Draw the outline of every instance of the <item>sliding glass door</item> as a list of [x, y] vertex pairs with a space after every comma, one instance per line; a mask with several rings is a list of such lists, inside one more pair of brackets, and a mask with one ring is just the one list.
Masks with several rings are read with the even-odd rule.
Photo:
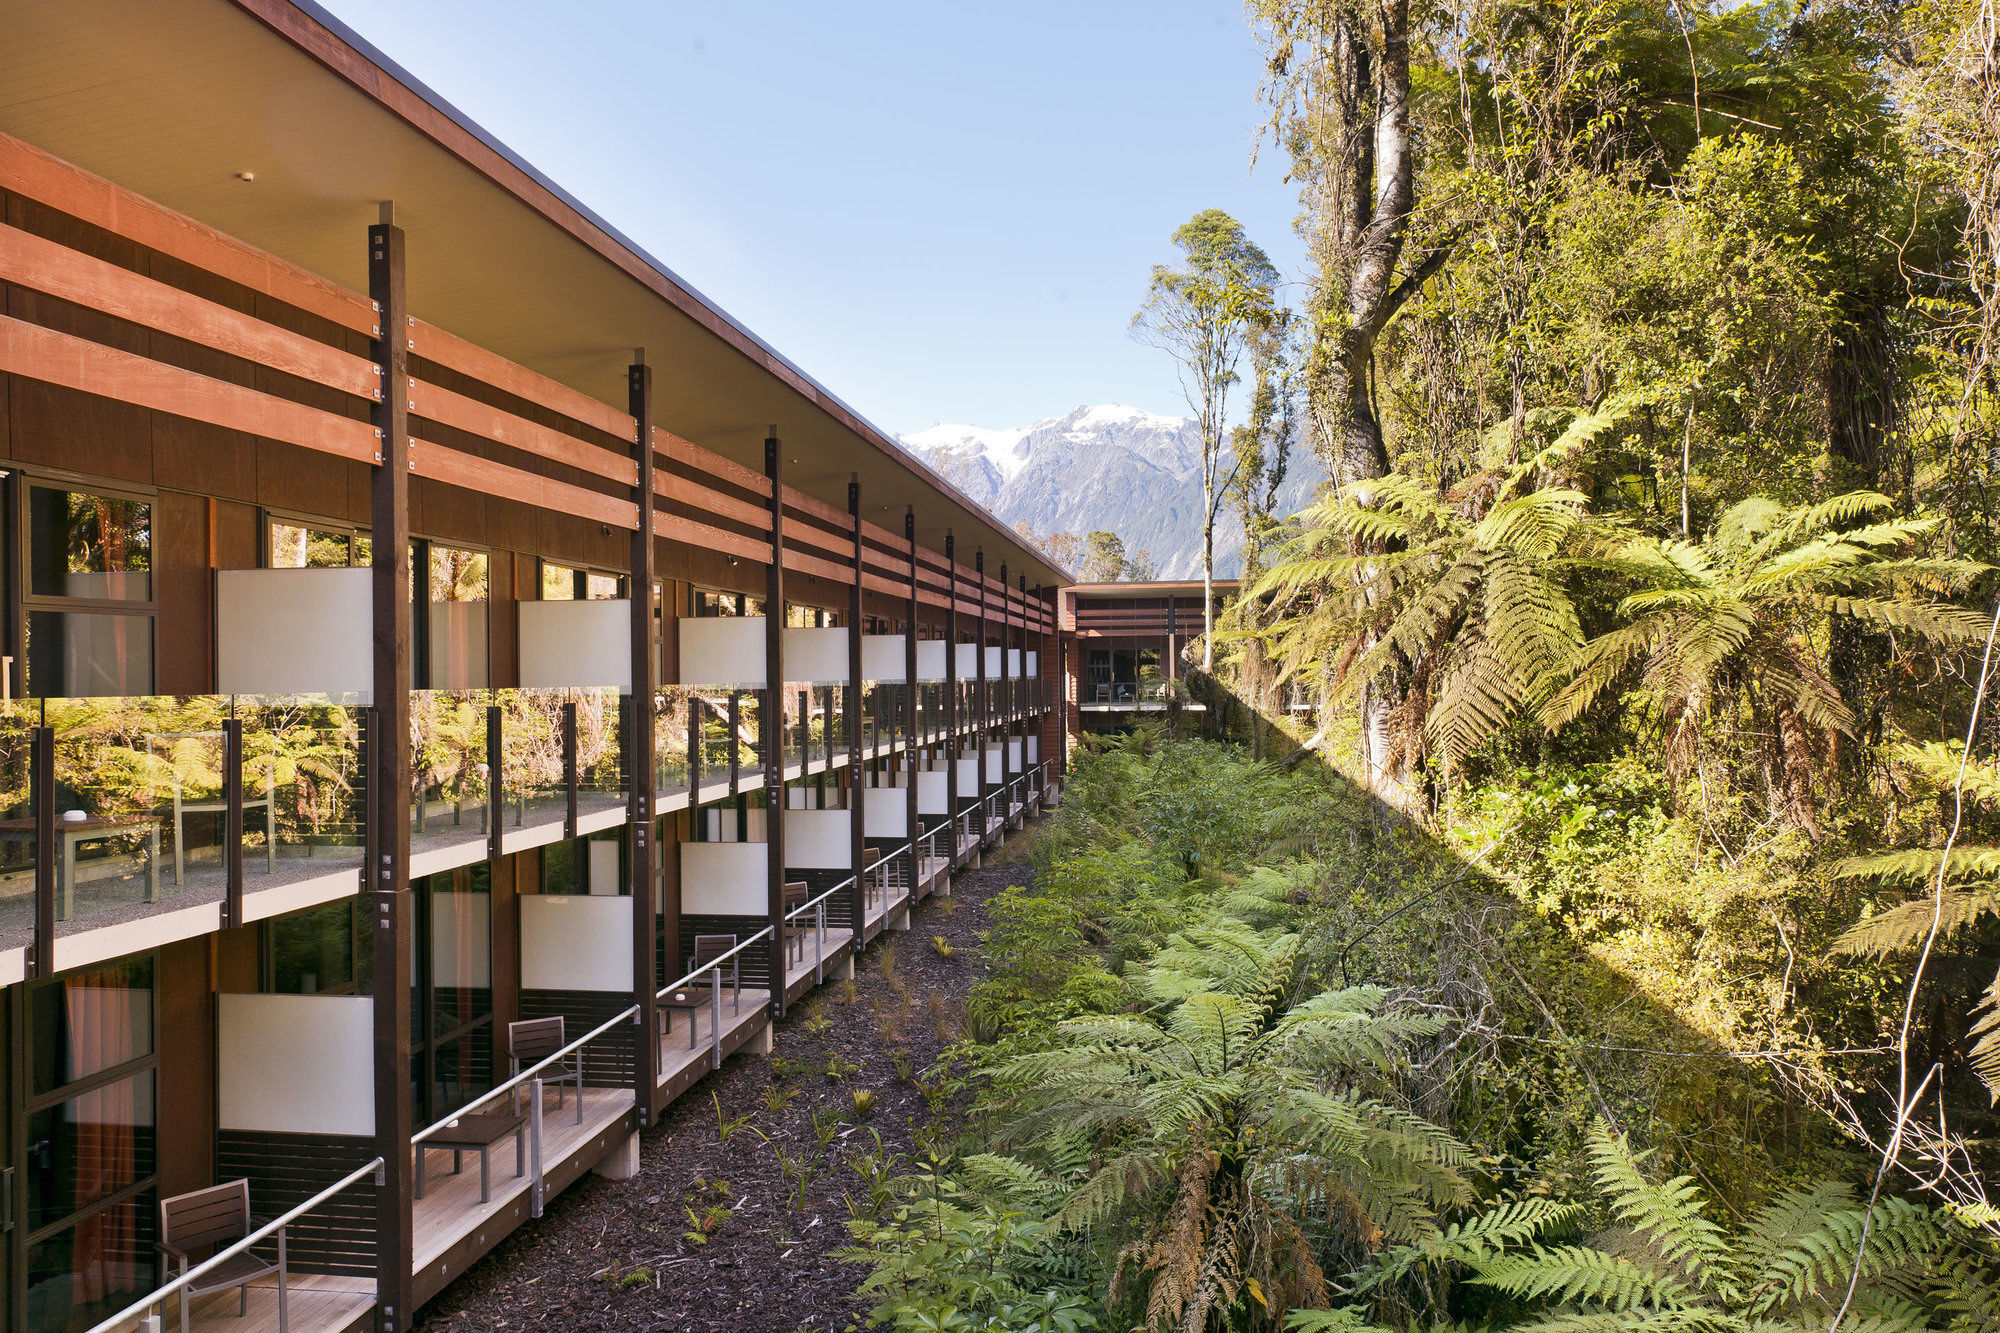
[[484, 862], [420, 879], [413, 885], [416, 922], [412, 976], [411, 1078], [414, 1122], [419, 1128], [450, 1114], [493, 1086], [494, 1057], [490, 865]]
[[22, 1180], [13, 1197], [21, 1204], [8, 1237], [14, 1281], [9, 1292], [13, 1327], [32, 1333], [72, 1333], [90, 1326], [151, 1290], [156, 1281], [157, 1161], [157, 1029], [153, 958], [141, 956], [13, 990], [10, 1038], [26, 1056], [16, 1061], [7, 1113]]

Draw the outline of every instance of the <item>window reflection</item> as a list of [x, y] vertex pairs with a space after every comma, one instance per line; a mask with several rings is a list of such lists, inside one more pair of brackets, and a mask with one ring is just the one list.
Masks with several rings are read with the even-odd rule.
[[367, 538], [350, 529], [313, 527], [305, 524], [273, 519], [269, 526], [268, 567], [279, 569], [317, 568], [341, 568], [367, 563]]
[[429, 685], [438, 689], [480, 689], [488, 685], [488, 558], [485, 553], [433, 545], [429, 549]]
[[125, 601], [150, 601], [150, 504], [140, 501], [35, 486], [29, 489], [30, 594]]

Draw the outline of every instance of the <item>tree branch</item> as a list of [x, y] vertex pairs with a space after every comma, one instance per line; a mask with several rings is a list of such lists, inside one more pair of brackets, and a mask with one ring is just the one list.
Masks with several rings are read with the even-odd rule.
[[1414, 269], [1390, 292], [1383, 304], [1380, 320], [1384, 326], [1402, 305], [1417, 294], [1426, 282], [1438, 272], [1449, 258], [1459, 238], [1455, 235], [1427, 253]]

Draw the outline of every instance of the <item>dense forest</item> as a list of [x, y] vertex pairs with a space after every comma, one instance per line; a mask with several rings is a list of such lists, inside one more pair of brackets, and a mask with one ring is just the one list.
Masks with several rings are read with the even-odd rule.
[[[1247, 591], [1186, 659], [1193, 690], [1232, 733], [1197, 738], [1198, 713], [1086, 746], [1036, 851], [1036, 883], [1003, 899], [956, 1072], [973, 1092], [972, 1125], [852, 1223], [879, 1323], [900, 1329], [2000, 1329], [2000, 1156], [1993, 1143], [2000, 1062], [2000, 743], [1991, 680], [2000, 603], [1994, 360], [2000, 325], [2000, 24], [1990, 3], [1567, 3], [1251, 0], [1268, 58], [1266, 155], [1297, 185], [1313, 269], [1289, 288], [1225, 216], [1202, 214], [1176, 237], [1185, 265], [1157, 270], [1146, 317], [1208, 308], [1241, 357], [1210, 359], [1209, 390], [1240, 384], [1246, 425], [1211, 403], [1215, 521], [1244, 525]], [[1295, 450], [1313, 450], [1334, 480], [1301, 515], [1270, 509]], [[1276, 700], [1302, 685], [1319, 704], [1303, 727]]]

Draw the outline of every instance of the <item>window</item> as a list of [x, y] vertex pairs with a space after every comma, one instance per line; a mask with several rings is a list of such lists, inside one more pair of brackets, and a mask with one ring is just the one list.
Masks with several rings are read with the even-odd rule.
[[491, 973], [491, 898], [490, 865], [484, 862], [427, 877], [415, 885], [416, 928], [412, 933], [412, 1106], [417, 1124], [425, 1125], [456, 1110], [493, 1085], [493, 1003]]
[[786, 624], [788, 628], [819, 628], [834, 627], [837, 619], [836, 613], [824, 609], [792, 603], [787, 605]]
[[541, 859], [541, 892], [550, 895], [583, 895], [616, 896], [625, 892], [627, 865], [623, 829], [613, 829], [545, 846]]
[[70, 491], [32, 483], [26, 489], [25, 617], [27, 690], [45, 697], [146, 695], [154, 689], [154, 595], [151, 566], [151, 505], [136, 497]]
[[696, 617], [719, 616], [760, 616], [764, 613], [762, 599], [742, 594], [697, 589], [692, 592], [691, 605], [691, 614]]
[[302, 994], [367, 994], [372, 965], [371, 944], [363, 929], [363, 917], [358, 903], [349, 898], [268, 921], [264, 928], [265, 960], [264, 989], [271, 993]]
[[481, 552], [421, 542], [415, 544], [413, 568], [425, 573], [427, 612], [424, 625], [429, 647], [423, 658], [429, 670], [424, 683], [428, 688], [458, 690], [485, 688], [489, 682], [488, 639], [488, 555]]
[[367, 565], [371, 557], [368, 533], [350, 526], [307, 519], [267, 515], [267, 537], [266, 556], [269, 568], [336, 568]]
[[540, 598], [545, 601], [564, 600], [593, 600], [614, 599], [624, 596], [625, 576], [564, 566], [542, 561], [541, 566]]
[[34, 1329], [88, 1327], [152, 1288], [155, 1282], [154, 1221], [157, 1212], [156, 1021], [150, 956], [97, 967], [30, 988], [26, 999], [31, 1087], [25, 1090], [27, 1217], [27, 1304]]

